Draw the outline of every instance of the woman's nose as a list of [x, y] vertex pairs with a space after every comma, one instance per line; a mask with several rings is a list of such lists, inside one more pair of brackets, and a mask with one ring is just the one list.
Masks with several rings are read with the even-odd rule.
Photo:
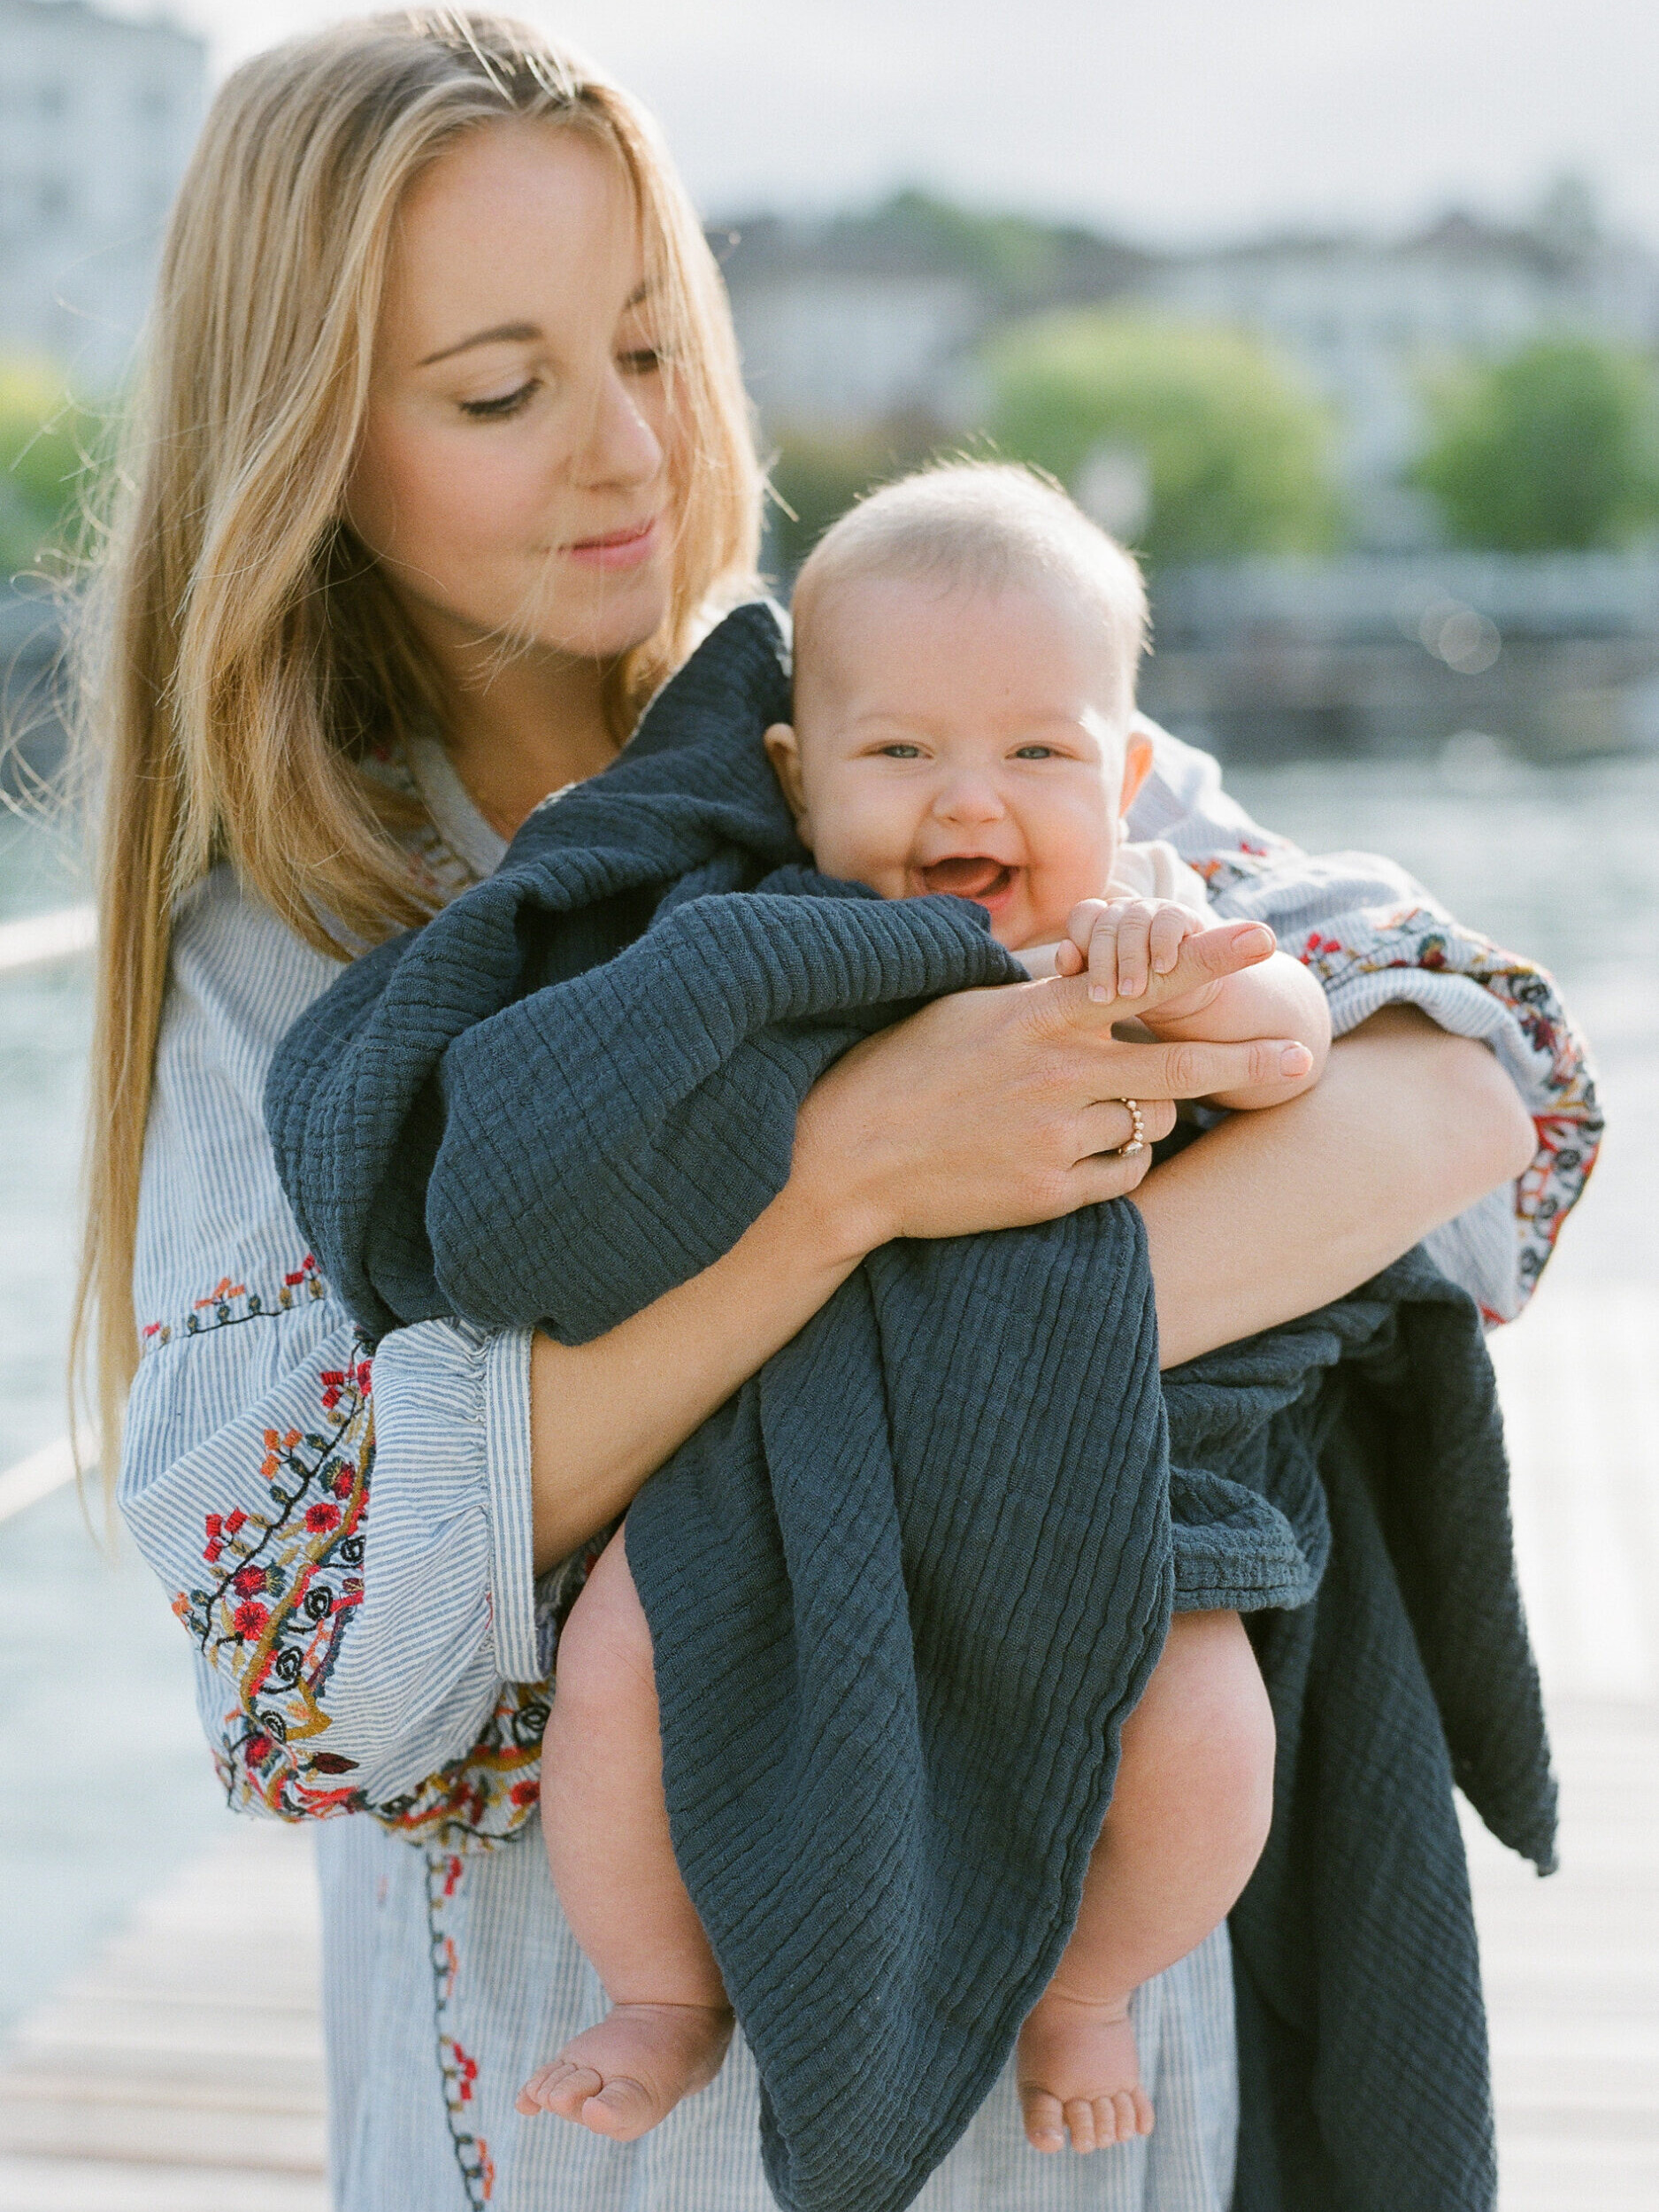
[[613, 371], [595, 393], [587, 425], [587, 432], [575, 456], [573, 472], [579, 482], [588, 488], [609, 484], [636, 485], [650, 481], [661, 472], [664, 461], [662, 443], [626, 381]]

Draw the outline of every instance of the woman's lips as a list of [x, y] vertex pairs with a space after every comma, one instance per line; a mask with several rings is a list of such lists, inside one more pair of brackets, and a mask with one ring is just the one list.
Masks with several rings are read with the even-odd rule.
[[573, 542], [565, 549], [570, 557], [586, 565], [605, 569], [626, 569], [649, 560], [657, 549], [658, 535], [658, 518], [654, 517], [643, 524], [604, 536]]
[[1007, 901], [1014, 890], [1018, 871], [1009, 864], [982, 855], [951, 857], [923, 867], [918, 872], [926, 890], [971, 899], [995, 910]]

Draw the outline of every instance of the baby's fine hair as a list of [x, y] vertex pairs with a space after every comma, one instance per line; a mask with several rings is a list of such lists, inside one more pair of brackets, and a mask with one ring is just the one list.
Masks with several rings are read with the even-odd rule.
[[1016, 464], [964, 461], [931, 466], [869, 494], [838, 520], [819, 541], [799, 572], [793, 600], [797, 659], [812, 651], [838, 588], [872, 579], [938, 579], [942, 587], [995, 590], [1022, 584], [1057, 583], [1102, 621], [1124, 718], [1133, 712], [1138, 664], [1148, 640], [1148, 608], [1143, 580], [1133, 557], [1082, 512], [1054, 480]]

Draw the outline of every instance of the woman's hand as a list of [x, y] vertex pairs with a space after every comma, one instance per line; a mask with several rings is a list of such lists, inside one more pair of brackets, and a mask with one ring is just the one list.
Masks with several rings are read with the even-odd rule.
[[1156, 1008], [1257, 963], [1273, 951], [1271, 932], [1244, 923], [1187, 939], [1168, 973], [1153, 977], [1133, 1002], [1093, 1002], [1088, 975], [954, 994], [853, 1049], [813, 1087], [800, 1113], [790, 1200], [818, 1220], [829, 1244], [855, 1261], [892, 1237], [939, 1238], [1045, 1221], [1136, 1189], [1149, 1165], [1149, 1149], [1125, 1158], [1117, 1150], [1134, 1134], [1124, 1098], [1138, 1101], [1149, 1142], [1170, 1133], [1176, 1100], [1264, 1086], [1306, 1074], [1313, 1064], [1306, 1048], [1289, 1037], [1233, 1042], [1128, 1043], [1113, 1037], [1113, 1022], [1155, 1016]]
[[1305, 1048], [1286, 1042], [1125, 1044], [1112, 1038], [1111, 1022], [1261, 959], [1271, 933], [1242, 925], [1192, 941], [1181, 963], [1134, 1005], [1092, 1003], [1087, 977], [964, 993], [941, 1001], [851, 1052], [813, 1087], [802, 1113], [790, 1179], [727, 1255], [602, 1336], [573, 1348], [537, 1333], [532, 1341], [530, 1392], [535, 1551], [539, 1569], [562, 1558], [624, 1510], [644, 1479], [733, 1391], [802, 1328], [872, 1248], [896, 1236], [941, 1237], [1045, 1220], [1137, 1187], [1151, 1156], [1106, 1156], [1134, 1133], [1123, 1097], [1139, 1100], [1148, 1140], [1169, 1132], [1173, 1101], [1285, 1073], [1286, 1052], [1306, 1065]]

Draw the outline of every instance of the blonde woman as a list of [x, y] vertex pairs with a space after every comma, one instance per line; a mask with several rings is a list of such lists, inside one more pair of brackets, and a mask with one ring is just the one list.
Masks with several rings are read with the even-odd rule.
[[[1281, 1113], [1240, 1118], [1142, 1179], [1143, 1160], [1102, 1156], [1129, 1135], [1125, 1093], [1163, 1134], [1175, 1098], [1247, 1080], [1276, 1045], [1156, 1048], [1053, 1030], [1019, 990], [949, 1001], [879, 1038], [811, 1094], [787, 1188], [724, 1260], [586, 1348], [435, 1322], [393, 1333], [369, 1357], [296, 1233], [266, 1153], [260, 1090], [275, 1040], [357, 949], [421, 919], [483, 872], [541, 796], [603, 767], [714, 609], [751, 590], [759, 493], [727, 311], [695, 219], [648, 122], [623, 95], [521, 27], [439, 10], [362, 22], [255, 59], [219, 95], [172, 222], [119, 518], [104, 564], [90, 711], [104, 748], [102, 941], [86, 1306], [109, 1436], [125, 1416], [119, 1502], [196, 1649], [203, 1717], [233, 1806], [318, 1825], [336, 2202], [342, 2212], [426, 2212], [489, 2202], [521, 2212], [764, 2212], [753, 2071], [742, 2053], [657, 2132], [628, 2147], [512, 2111], [518, 2085], [604, 2005], [522, 1831], [534, 1817], [554, 1619], [597, 1538], [650, 1471], [903, 1220], [907, 1233], [945, 1235], [1040, 1219], [1134, 1188], [1147, 1220], [1167, 1362], [1317, 1305], [1438, 1228], [1440, 1255], [1498, 1311], [1514, 1310], [1582, 1173], [1594, 1106], [1544, 982], [1445, 925], [1372, 914], [1310, 948], [1347, 1037], [1319, 1090]], [[918, 2200], [926, 2207], [1219, 2208], [1229, 2200], [1238, 2089], [1225, 1932], [1142, 1993], [1139, 2020], [1157, 2133], [1094, 2158], [1035, 2158], [1005, 2082]], [[1137, 825], [1244, 883], [1263, 849], [1202, 757], [1167, 740]]]

